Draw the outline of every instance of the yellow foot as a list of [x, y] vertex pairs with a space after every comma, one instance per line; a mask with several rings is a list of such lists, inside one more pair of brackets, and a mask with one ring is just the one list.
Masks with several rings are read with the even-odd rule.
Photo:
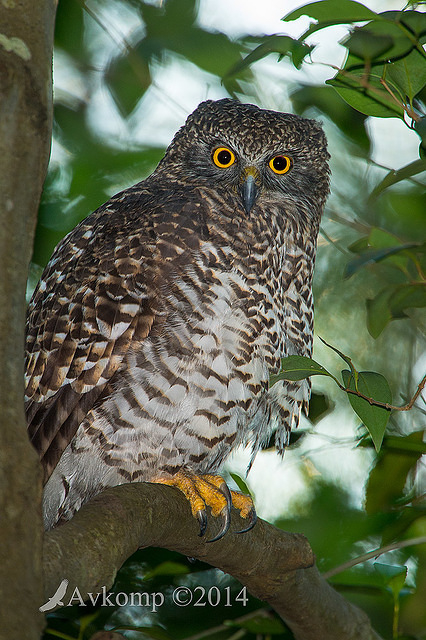
[[207, 517], [206, 506], [210, 506], [213, 517], [220, 516], [223, 520], [222, 528], [218, 534], [207, 542], [213, 542], [222, 538], [228, 531], [230, 525], [231, 505], [239, 510], [242, 517], [249, 520], [248, 527], [236, 533], [242, 533], [250, 530], [256, 524], [256, 514], [252, 498], [238, 492], [230, 491], [222, 476], [209, 474], [199, 476], [188, 470], [181, 470], [171, 477], [160, 477], [151, 481], [163, 484], [174, 486], [183, 492], [190, 504], [193, 516], [197, 518], [200, 528], [200, 536], [204, 536], [207, 526]]

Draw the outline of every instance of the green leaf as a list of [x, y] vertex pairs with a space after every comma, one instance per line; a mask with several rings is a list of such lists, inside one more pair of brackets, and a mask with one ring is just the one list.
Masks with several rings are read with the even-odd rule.
[[398, 170], [391, 170], [380, 183], [374, 188], [369, 197], [370, 201], [377, 197], [382, 192], [390, 186], [420, 173], [426, 170], [426, 159], [418, 159], [414, 161]]
[[391, 78], [394, 83], [402, 90], [411, 102], [417, 94], [422, 90], [426, 83], [426, 62], [425, 58], [417, 49], [413, 49], [410, 53], [399, 60], [397, 60], [388, 65], [386, 69], [386, 76]]
[[[390, 415], [390, 411], [384, 408], [370, 404], [367, 400], [353, 394], [348, 394], [349, 401], [353, 409], [361, 419], [371, 435], [376, 451], [379, 451]], [[358, 373], [358, 391], [367, 397], [383, 403], [392, 403], [392, 395], [387, 380], [380, 374], [375, 372], [366, 371]], [[342, 370], [342, 378], [346, 387], [356, 392], [355, 380], [351, 372], [347, 370]]]
[[[407, 185], [405, 189], [396, 189], [388, 190], [383, 195], [383, 203], [380, 203], [383, 208], [387, 219], [396, 233], [406, 236], [411, 240], [417, 241], [421, 238], [426, 238], [426, 194], [424, 188], [420, 185], [415, 187]], [[379, 207], [378, 204], [374, 203], [376, 211]]]
[[409, 308], [422, 308], [426, 306], [426, 287], [424, 282], [411, 284], [406, 284], [396, 287], [392, 295], [389, 299], [389, 307], [393, 317], [396, 318], [404, 317], [407, 315], [403, 312]]
[[420, 245], [417, 243], [407, 243], [398, 246], [388, 247], [381, 249], [368, 249], [354, 259], [348, 262], [345, 268], [344, 275], [345, 278], [349, 278], [360, 269], [370, 264], [378, 262], [395, 255], [405, 250], [415, 248]]
[[329, 0], [326, 2], [322, 1], [312, 2], [301, 7], [291, 12], [282, 18], [283, 21], [290, 21], [295, 20], [304, 15], [306, 15], [316, 20], [316, 24], [311, 25], [301, 38], [304, 39], [314, 32], [332, 25], [344, 24], [375, 19], [380, 19], [377, 13], [374, 12], [362, 4], [351, 0]]
[[270, 386], [283, 379], [294, 381], [301, 380], [313, 375], [323, 375], [333, 377], [324, 367], [312, 359], [304, 356], [292, 355], [281, 360], [281, 371], [276, 375], [270, 375]]
[[[408, 436], [387, 436], [383, 446], [386, 446], [386, 449], [399, 452], [404, 454], [409, 453], [417, 454], [421, 455], [426, 454], [426, 442], [423, 442], [424, 431], [420, 430], [411, 434]], [[405, 482], [402, 486], [403, 489]]]
[[358, 111], [368, 116], [385, 117], [398, 117], [403, 118], [404, 114], [404, 110], [381, 85], [379, 78], [370, 76], [368, 80], [368, 86], [365, 86], [366, 80], [363, 70], [358, 72], [354, 72], [337, 73], [335, 77], [326, 81], [326, 84], [333, 86], [340, 96], [352, 107]]
[[397, 599], [405, 583], [407, 572], [407, 567], [403, 566], [395, 566], [376, 562], [373, 566], [382, 579], [385, 585], [390, 588], [395, 599]]
[[376, 248], [384, 248], [397, 246], [401, 245], [400, 239], [395, 235], [381, 228], [373, 227], [370, 232], [368, 238], [368, 246]]
[[[380, 15], [380, 19], [376, 19], [363, 26], [354, 30], [352, 34], [341, 42], [350, 52], [344, 71], [329, 82], [349, 104], [366, 115], [382, 117], [403, 116], [403, 109], [384, 88], [379, 81], [381, 77], [402, 103], [407, 95], [410, 100], [423, 89], [426, 81], [426, 68], [424, 56], [416, 48], [416, 43], [411, 33], [407, 33], [407, 27], [399, 17], [403, 12], [387, 12]], [[382, 57], [382, 66], [375, 65], [371, 70], [368, 66], [369, 77], [367, 83], [366, 68], [360, 68], [360, 59], [367, 63]]]
[[386, 34], [377, 34], [367, 29], [355, 28], [351, 34], [343, 40], [341, 42], [349, 51], [351, 55], [355, 56], [366, 61], [370, 61], [376, 59], [393, 47], [393, 41], [392, 37]]
[[[392, 247], [400, 247], [402, 243], [400, 239], [395, 235], [377, 227], [373, 227], [368, 237], [368, 248], [374, 248], [378, 249]], [[409, 258], [406, 251], [393, 255], [389, 255], [385, 258], [388, 264], [391, 264], [397, 267], [406, 273], [407, 264]]]
[[194, 64], [203, 70], [221, 77], [225, 75], [230, 66], [237, 64], [241, 57], [241, 45], [237, 42], [232, 41], [223, 33], [205, 31], [199, 28], [193, 27], [182, 39], [178, 37], [171, 43], [175, 52], [180, 55], [184, 56]]
[[297, 69], [299, 68], [305, 56], [309, 54], [313, 47], [304, 44], [288, 36], [282, 35], [272, 35], [264, 38], [263, 42], [252, 51], [243, 59], [233, 66], [225, 75], [226, 78], [237, 74], [249, 67], [252, 64], [272, 53], [278, 53], [281, 57], [285, 55], [290, 55]]
[[371, 299], [366, 299], [367, 313], [367, 328], [371, 336], [376, 339], [382, 332], [387, 325], [392, 319], [392, 314], [389, 307], [389, 299], [395, 287], [391, 287], [380, 291], [378, 295]]
[[[380, 19], [369, 22], [368, 24], [354, 29], [353, 32], [357, 34], [357, 40], [359, 37], [356, 48], [356, 58], [367, 59], [370, 60], [380, 58], [384, 62], [406, 55], [412, 50], [415, 45], [412, 38], [408, 37], [406, 30], [394, 22], [383, 20], [383, 14], [381, 14]], [[386, 41], [391, 45], [386, 49], [381, 56], [378, 52], [372, 57], [364, 56], [360, 49], [362, 34], [364, 31], [367, 35], [364, 40], [367, 50], [371, 47], [372, 53], [375, 47], [372, 41], [373, 37], [377, 39], [378, 47], [383, 47]], [[342, 40], [340, 43], [345, 45], [346, 40]], [[359, 59], [355, 62], [359, 65]]]
[[404, 495], [404, 489], [407, 483], [407, 478], [414, 468], [424, 452], [425, 443], [423, 443], [424, 431], [420, 430], [405, 436], [386, 436], [381, 451], [369, 476], [366, 491], [365, 507], [368, 514], [392, 511]]
[[231, 477], [237, 485], [239, 489], [243, 494], [248, 495], [252, 495], [246, 482], [237, 474], [230, 472]]
[[358, 254], [363, 252], [370, 248], [369, 240], [369, 236], [362, 236], [354, 242], [352, 243], [347, 247], [350, 252]]
[[357, 385], [358, 376], [358, 372], [354, 366], [350, 357], [345, 354], [332, 345], [328, 343], [322, 338], [320, 337], [321, 342], [340, 356], [346, 363], [350, 368], [352, 375], [353, 376], [355, 381], [355, 385]]
[[415, 308], [422, 308], [426, 307], [426, 287], [424, 283], [416, 283], [414, 284], [406, 284], [388, 287], [384, 289], [373, 299], [367, 299], [367, 327], [372, 337], [377, 338], [391, 320], [408, 317], [405, 310]]
[[122, 115], [126, 117], [132, 113], [145, 92], [149, 87], [151, 83], [151, 78], [149, 66], [142, 56], [133, 51], [125, 56], [119, 56], [112, 61], [107, 70], [105, 78], [113, 98]]
[[398, 25], [401, 25], [410, 31], [419, 39], [426, 34], [426, 13], [412, 10], [400, 11], [394, 10], [380, 13], [379, 16], [383, 19], [394, 22]]

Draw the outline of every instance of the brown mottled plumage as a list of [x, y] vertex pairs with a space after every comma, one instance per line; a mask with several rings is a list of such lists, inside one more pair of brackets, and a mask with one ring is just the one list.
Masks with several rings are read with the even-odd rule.
[[[308, 382], [281, 382], [268, 389], [269, 375], [278, 371], [281, 357], [291, 354], [311, 355], [313, 315], [311, 284], [319, 222], [328, 191], [329, 173], [325, 137], [317, 122], [226, 100], [202, 102], [176, 135], [155, 172], [145, 180], [119, 193], [85, 219], [58, 245], [31, 300], [28, 313], [26, 383], [29, 433], [45, 467], [44, 513], [47, 528], [71, 516], [82, 503], [106, 486], [141, 480], [167, 482], [182, 470], [188, 475], [214, 473], [234, 447], [251, 441], [254, 454], [275, 429], [279, 451], [284, 450], [291, 427], [298, 424], [301, 407], [310, 399]], [[229, 154], [220, 156], [221, 166], [214, 160], [222, 147]], [[279, 156], [278, 170], [271, 167], [271, 159]]]

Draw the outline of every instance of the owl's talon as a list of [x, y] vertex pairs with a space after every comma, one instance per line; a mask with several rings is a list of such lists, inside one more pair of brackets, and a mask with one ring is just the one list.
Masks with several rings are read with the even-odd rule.
[[182, 469], [170, 477], [161, 476], [150, 481], [177, 487], [176, 488], [183, 492], [190, 504], [193, 516], [197, 519], [199, 526], [199, 537], [204, 536], [208, 523], [206, 507], [210, 506], [212, 517], [222, 517], [222, 525], [218, 534], [206, 542], [214, 542], [221, 539], [229, 530], [231, 518], [231, 506], [235, 507], [243, 518], [248, 518], [249, 522], [248, 527], [239, 532], [249, 531], [256, 524], [256, 514], [252, 499], [238, 492], [230, 491], [227, 485], [221, 476], [210, 474], [199, 476], [186, 469]]
[[229, 513], [231, 512], [232, 502], [232, 498], [231, 493], [228, 486], [226, 482], [222, 482], [219, 487], [219, 489], [226, 499]]
[[239, 533], [237, 534], [245, 533], [251, 530], [255, 525], [257, 521], [257, 514], [255, 508], [253, 507], [250, 511], [247, 517], [249, 519], [249, 523], [247, 527], [240, 530], [235, 533]]
[[208, 520], [207, 519], [207, 514], [205, 509], [201, 509], [196, 513], [196, 517], [198, 521], [200, 529], [199, 536], [200, 537], [204, 536], [205, 532], [206, 532]]
[[220, 514], [222, 516], [223, 520], [222, 528], [216, 536], [211, 539], [205, 541], [209, 543], [215, 542], [223, 538], [228, 531], [230, 526], [231, 515], [230, 506], [228, 503], [222, 510]]

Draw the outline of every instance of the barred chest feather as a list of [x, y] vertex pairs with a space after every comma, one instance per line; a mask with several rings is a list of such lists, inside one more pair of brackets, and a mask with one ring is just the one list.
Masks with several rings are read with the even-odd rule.
[[297, 426], [302, 405], [309, 399], [308, 383], [278, 383], [269, 390], [269, 375], [279, 370], [281, 356], [295, 353], [310, 354], [312, 329], [311, 281], [314, 247], [304, 240], [299, 247], [292, 226], [293, 216], [272, 208], [248, 226], [236, 228], [231, 213], [217, 224], [213, 220], [205, 238], [194, 232], [185, 215], [179, 215], [179, 241], [172, 241], [170, 225], [159, 224], [156, 249], [162, 257], [162, 276], [156, 287], [162, 296], [157, 302], [156, 321], [144, 341], [134, 340], [128, 349], [117, 373], [106, 386], [101, 403], [96, 404], [80, 425], [74, 438], [63, 454], [45, 487], [44, 504], [47, 526], [52, 526], [58, 516], [67, 519], [82, 503], [105, 487], [172, 474], [184, 466], [200, 473], [216, 471], [236, 445], [251, 443], [253, 456], [276, 429], [278, 449], [283, 450], [292, 427]]

